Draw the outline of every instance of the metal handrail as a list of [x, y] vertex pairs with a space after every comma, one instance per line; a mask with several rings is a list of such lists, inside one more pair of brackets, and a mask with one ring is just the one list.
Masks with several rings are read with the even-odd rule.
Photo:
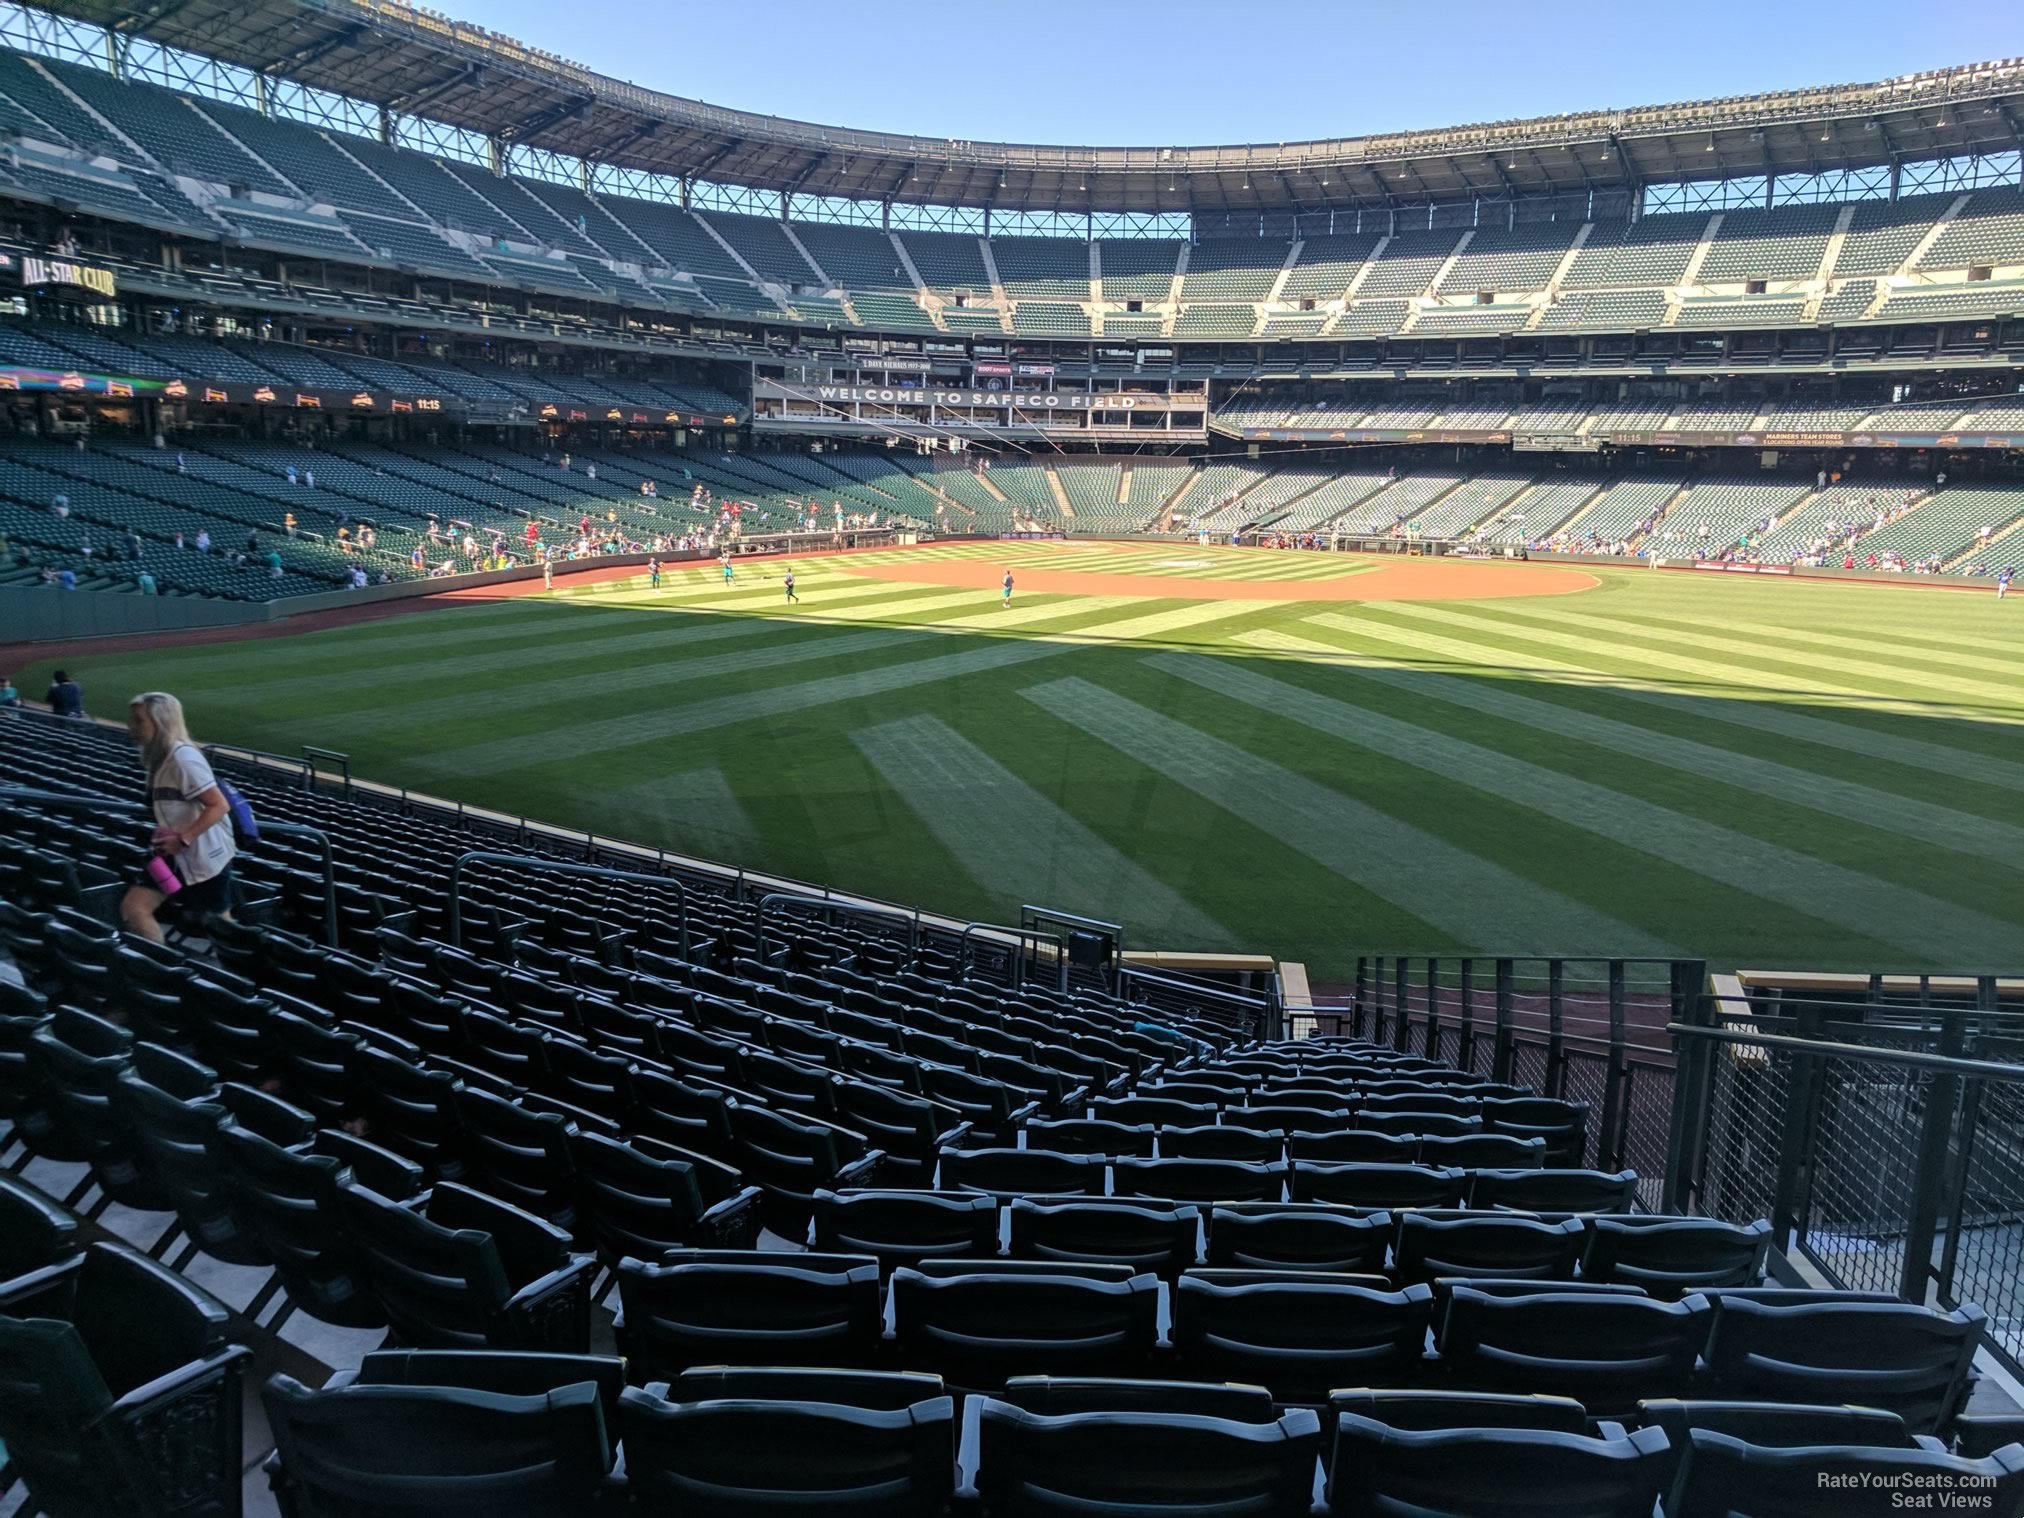
[[451, 865], [448, 889], [448, 915], [449, 937], [452, 947], [461, 948], [461, 887], [466, 866], [480, 862], [503, 864], [548, 872], [592, 878], [643, 882], [672, 887], [676, 895], [680, 957], [686, 961], [690, 956], [691, 941], [688, 890], [673, 876], [657, 875], [499, 851], [477, 850], [460, 855]]
[[1675, 1035], [1735, 1045], [1785, 1049], [1858, 1062], [1907, 1066], [1952, 1074], [1978, 1076], [2024, 1085], [2024, 1066], [1880, 1046], [1872, 1046], [1682, 1023], [1669, 1023], [1666, 1031]]
[[958, 972], [966, 982], [969, 978], [968, 946], [973, 935], [998, 934], [1011, 938], [1015, 945], [1015, 986], [1025, 984], [1029, 941], [1044, 940], [1053, 946], [1058, 979], [1065, 981], [1067, 962], [1066, 944], [1061, 935], [1036, 928], [1010, 928], [1003, 925], [972, 921], [965, 924], [957, 940]]
[[[333, 949], [339, 945], [334, 852], [330, 837], [322, 830], [306, 824], [261, 820], [258, 825], [262, 836], [291, 837], [312, 843], [319, 851], [323, 880], [325, 941]], [[131, 817], [137, 809], [132, 803], [110, 798], [80, 796], [25, 787], [0, 786], [0, 798], [36, 805], [60, 806], [76, 810], [118, 812]]]
[[909, 964], [917, 958], [919, 943], [919, 915], [892, 908], [862, 905], [850, 901], [775, 891], [762, 897], [756, 906], [758, 949], [759, 960], [765, 961], [769, 947], [766, 926], [768, 908], [777, 904], [811, 907], [826, 912], [848, 912], [856, 915], [895, 919], [906, 924]]

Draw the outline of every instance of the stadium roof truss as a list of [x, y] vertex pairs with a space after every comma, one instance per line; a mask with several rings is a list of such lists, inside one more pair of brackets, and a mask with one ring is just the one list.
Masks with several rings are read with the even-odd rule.
[[112, 0], [37, 0], [41, 10], [377, 104], [397, 116], [423, 115], [510, 146], [525, 146], [636, 171], [790, 194], [1029, 211], [1236, 215], [1380, 208], [1637, 190], [1649, 184], [1742, 175], [1825, 174], [1939, 158], [2014, 151], [2024, 144], [2024, 58], [1995, 61], [1859, 84], [1329, 141], [1208, 147], [1082, 147], [989, 143], [859, 131], [731, 110], [616, 80], [470, 24], [390, 0], [149, 0], [139, 8]]

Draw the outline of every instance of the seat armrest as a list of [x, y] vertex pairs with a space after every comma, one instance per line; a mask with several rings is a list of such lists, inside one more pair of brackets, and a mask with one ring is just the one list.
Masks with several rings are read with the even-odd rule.
[[710, 1207], [699, 1221], [699, 1246], [709, 1248], [749, 1249], [755, 1247], [759, 1223], [758, 1202], [762, 1192], [755, 1186], [747, 1186], [736, 1195]]
[[875, 1185], [875, 1179], [886, 1158], [885, 1150], [873, 1148], [862, 1157], [839, 1167], [833, 1189], [841, 1190], [852, 1187], [871, 1187]]
[[589, 1352], [590, 1281], [597, 1267], [594, 1255], [571, 1255], [566, 1263], [519, 1289], [500, 1309], [502, 1341], [493, 1347], [584, 1354]]
[[937, 1135], [934, 1140], [934, 1148], [937, 1153], [943, 1148], [955, 1148], [960, 1149], [968, 1147], [968, 1139], [974, 1127], [974, 1122], [964, 1121]]

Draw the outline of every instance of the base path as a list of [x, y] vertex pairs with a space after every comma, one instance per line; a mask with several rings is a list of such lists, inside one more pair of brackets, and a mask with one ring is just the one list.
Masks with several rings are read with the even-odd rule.
[[[1087, 596], [1139, 596], [1164, 599], [1304, 602], [1468, 600], [1567, 595], [1589, 590], [1601, 583], [1598, 577], [1581, 569], [1518, 562], [1428, 558], [1360, 559], [1340, 579], [1304, 581], [1194, 578], [1049, 570], [1015, 558], [1012, 567], [1017, 592]], [[837, 565], [843, 574], [896, 582], [997, 590], [1007, 565], [984, 558], [946, 558], [907, 563]]]

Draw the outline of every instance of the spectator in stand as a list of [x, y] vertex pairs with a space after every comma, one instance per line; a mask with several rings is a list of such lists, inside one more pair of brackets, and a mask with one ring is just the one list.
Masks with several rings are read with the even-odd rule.
[[194, 541], [195, 550], [201, 554], [208, 554], [211, 546], [211, 539], [207, 529], [200, 528]]
[[269, 567], [270, 577], [274, 579], [282, 579], [284, 571], [282, 559], [277, 550], [270, 550], [266, 557], [266, 561]]
[[51, 504], [51, 510], [58, 518], [67, 518], [70, 509], [67, 494], [59, 493], [52, 497]]
[[158, 594], [156, 581], [149, 571], [143, 568], [136, 577], [136, 583], [141, 594], [151, 596]]
[[64, 717], [84, 718], [85, 714], [84, 701], [81, 686], [62, 669], [53, 672], [51, 683], [45, 696], [45, 701], [53, 715]]
[[203, 752], [190, 739], [179, 700], [163, 692], [150, 692], [135, 698], [129, 707], [128, 728], [141, 743], [155, 823], [155, 851], [181, 883], [173, 896], [158, 889], [151, 875], [144, 875], [130, 887], [121, 903], [121, 919], [129, 929], [160, 944], [164, 935], [155, 913], [172, 900], [178, 912], [229, 916], [232, 900], [232, 864], [236, 851], [227, 801]]
[[296, 535], [298, 527], [298, 520], [294, 513], [291, 511], [284, 514], [283, 524], [285, 533], [292, 538]]
[[74, 591], [79, 587], [76, 572], [68, 567], [63, 567], [57, 571], [57, 584], [60, 589], [68, 591]]
[[314, 489], [315, 485], [315, 479], [313, 470], [304, 469], [303, 478], [303, 483], [306, 488]]

